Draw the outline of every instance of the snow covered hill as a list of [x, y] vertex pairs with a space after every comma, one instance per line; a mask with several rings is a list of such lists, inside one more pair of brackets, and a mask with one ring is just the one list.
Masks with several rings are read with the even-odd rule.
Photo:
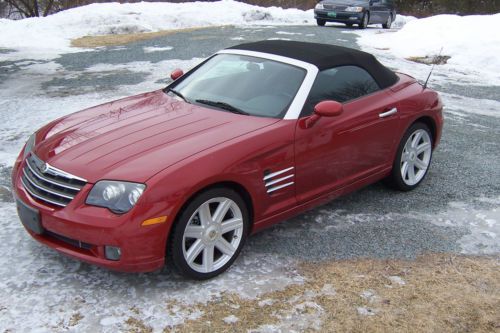
[[313, 11], [304, 11], [296, 9], [284, 9], [275, 7], [267, 8], [254, 6], [231, 0], [223, 0], [216, 2], [169, 3], [146, 3], [123, 4], [115, 3], [93, 4], [68, 10], [43, 18], [32, 18], [16, 21], [0, 19], [0, 47], [22, 51], [24, 58], [27, 54], [34, 59], [44, 59], [56, 56], [61, 53], [66, 53], [74, 51], [70, 46], [71, 39], [89, 35], [123, 34], [149, 32], [171, 29], [225, 25], [264, 25], [313, 24]]
[[500, 85], [500, 35], [497, 30], [500, 25], [500, 13], [493, 15], [476, 15], [472, 16], [440, 15], [422, 19], [408, 21], [399, 32], [376, 33], [369, 31], [363, 31], [361, 38], [357, 40], [361, 46], [369, 51], [386, 50], [393, 55], [399, 58], [432, 57], [440, 54], [451, 57], [447, 62], [447, 66], [458, 72], [464, 72], [475, 74], [483, 80], [495, 85]]
[[[123, 4], [115, 3], [95, 4], [68, 10], [43, 18], [32, 18], [16, 21], [0, 19], [0, 47], [12, 51], [0, 53], [0, 59], [10, 60], [21, 59], [53, 59], [64, 53], [76, 52], [82, 50], [70, 47], [71, 40], [88, 35], [99, 35], [150, 32], [162, 30], [223, 25], [315, 25], [312, 10], [284, 9], [277, 7], [265, 8], [246, 4], [232, 0], [222, 0], [215, 2], [166, 3], [145, 3]], [[500, 66], [500, 36], [497, 32], [500, 21], [500, 14], [459, 17], [455, 15], [441, 15], [424, 19], [417, 19], [399, 15], [393, 28], [403, 28], [397, 32], [378, 29], [352, 30], [361, 35], [359, 42], [363, 48], [370, 51], [385, 50], [399, 58], [434, 56], [443, 48], [442, 54], [451, 57], [447, 65], [458, 71], [474, 73], [478, 77], [485, 77], [493, 83], [500, 84], [500, 78], [497, 71]]]

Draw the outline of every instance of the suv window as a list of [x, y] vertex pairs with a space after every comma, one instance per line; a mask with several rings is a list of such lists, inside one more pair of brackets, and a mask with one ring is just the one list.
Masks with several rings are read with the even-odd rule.
[[341, 103], [344, 103], [362, 96], [370, 94], [381, 89], [371, 75], [365, 70], [356, 66], [342, 66], [321, 71], [318, 75], [314, 83], [304, 107], [301, 116], [307, 116], [312, 114], [315, 105], [320, 102], [326, 100], [334, 100]]

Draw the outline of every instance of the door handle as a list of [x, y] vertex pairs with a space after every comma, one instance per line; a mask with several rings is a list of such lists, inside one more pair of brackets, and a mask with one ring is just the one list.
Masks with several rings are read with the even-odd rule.
[[393, 108], [385, 112], [379, 114], [380, 119], [381, 118], [384, 118], [392, 115], [397, 113], [398, 112], [397, 108]]

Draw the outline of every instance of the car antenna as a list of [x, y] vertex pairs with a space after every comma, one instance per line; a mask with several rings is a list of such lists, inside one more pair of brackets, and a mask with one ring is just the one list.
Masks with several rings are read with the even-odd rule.
[[[425, 90], [426, 89], [430, 78], [433, 72], [434, 68], [436, 64], [436, 61], [434, 61], [433, 65], [429, 74], [423, 86], [423, 90]], [[438, 55], [438, 61], [440, 57], [443, 49], [443, 47], [442, 46]]]

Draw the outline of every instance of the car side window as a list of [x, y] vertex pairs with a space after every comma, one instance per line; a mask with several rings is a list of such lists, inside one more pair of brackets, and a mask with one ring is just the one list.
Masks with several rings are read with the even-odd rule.
[[326, 100], [333, 100], [342, 103], [373, 93], [381, 89], [371, 75], [365, 70], [357, 66], [340, 66], [319, 72], [307, 99], [300, 117], [311, 115], [315, 105], [320, 102]]

